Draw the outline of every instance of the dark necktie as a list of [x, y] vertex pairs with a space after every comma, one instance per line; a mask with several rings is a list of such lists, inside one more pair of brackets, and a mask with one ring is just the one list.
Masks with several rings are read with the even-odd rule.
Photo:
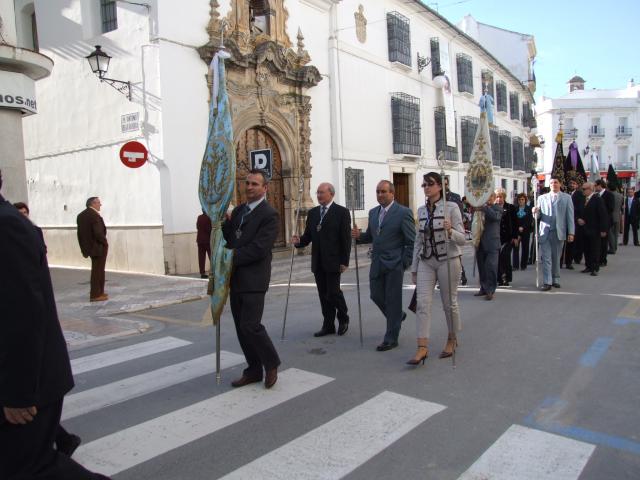
[[321, 224], [326, 213], [327, 208], [325, 207], [327, 206], [322, 206], [321, 211], [320, 222]]

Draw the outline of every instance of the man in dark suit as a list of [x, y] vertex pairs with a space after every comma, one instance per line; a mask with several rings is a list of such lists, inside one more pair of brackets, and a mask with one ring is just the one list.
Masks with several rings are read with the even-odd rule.
[[108, 295], [104, 292], [105, 282], [105, 269], [108, 250], [108, 244], [106, 236], [106, 226], [100, 214], [101, 202], [98, 197], [89, 197], [86, 202], [86, 209], [77, 216], [77, 232], [78, 240], [82, 254], [85, 258], [90, 257], [91, 261], [90, 294], [90, 302], [108, 300]]
[[[100, 479], [108, 478], [90, 472], [53, 447], [61, 416], [64, 395], [74, 386], [67, 348], [58, 319], [44, 245], [32, 223], [0, 195], [0, 304], [3, 310], [0, 322], [0, 427], [0, 478], [4, 480], [22, 480], [39, 478], [55, 480]], [[0, 171], [0, 188], [3, 182]]]
[[234, 250], [230, 283], [230, 304], [238, 339], [248, 365], [240, 378], [232, 382], [232, 387], [239, 387], [262, 381], [264, 369], [265, 387], [270, 388], [277, 382], [277, 368], [280, 364], [280, 359], [266, 330], [261, 323], [265, 296], [269, 286], [271, 272], [272, 250], [278, 231], [278, 215], [276, 210], [267, 203], [268, 180], [263, 171], [254, 169], [250, 172], [245, 181], [246, 191], [246, 202], [236, 207], [223, 224], [222, 229], [228, 248]]
[[197, 218], [196, 226], [197, 232], [196, 240], [198, 249], [198, 261], [200, 277], [203, 278], [207, 278], [205, 267], [205, 261], [207, 257], [211, 260], [211, 246], [210, 248], [212, 227], [211, 220], [204, 211]]
[[574, 269], [572, 263], [581, 263], [584, 246], [584, 227], [577, 223], [577, 219], [582, 216], [585, 203], [585, 197], [576, 180], [574, 179], [569, 181], [567, 193], [571, 195], [574, 211], [574, 218], [575, 234], [573, 242], [565, 244], [565, 250], [564, 263], [567, 269]]
[[343, 335], [347, 332], [349, 324], [348, 310], [343, 293], [340, 288], [340, 275], [347, 269], [351, 250], [350, 217], [348, 209], [333, 202], [335, 190], [331, 183], [321, 183], [317, 188], [317, 198], [319, 205], [310, 210], [308, 214], [304, 233], [301, 237], [293, 236], [292, 243], [298, 248], [303, 248], [312, 242], [312, 261], [311, 268], [315, 278], [323, 316], [323, 323], [321, 329], [313, 335], [319, 337], [336, 333], [335, 323], [336, 313], [338, 320], [338, 335]]
[[382, 343], [376, 347], [376, 351], [386, 351], [398, 346], [398, 338], [402, 321], [406, 315], [402, 310], [402, 288], [404, 271], [411, 266], [415, 234], [415, 222], [411, 210], [394, 201], [394, 184], [387, 180], [381, 180], [376, 187], [376, 194], [379, 205], [369, 211], [367, 231], [362, 234], [355, 226], [351, 234], [360, 243], [372, 243], [370, 273], [370, 296], [386, 318], [386, 331]]
[[491, 193], [486, 204], [476, 209], [476, 214], [481, 211], [484, 215], [484, 226], [481, 237], [478, 241], [476, 249], [476, 260], [478, 265], [480, 289], [474, 296], [485, 296], [485, 299], [489, 301], [493, 300], [495, 291], [497, 286], [499, 255], [501, 244], [500, 232], [501, 220], [503, 213], [503, 207], [495, 203], [496, 197], [496, 193]]
[[604, 204], [607, 217], [607, 236], [600, 243], [600, 266], [607, 266], [607, 256], [609, 248], [608, 245], [608, 233], [612, 225], [615, 200], [613, 194], [607, 189], [607, 185], [605, 179], [597, 179], [594, 186], [595, 191], [602, 199]]
[[638, 229], [640, 222], [640, 199], [634, 195], [634, 188], [630, 186], [627, 190], [627, 196], [624, 200], [623, 205], [623, 219], [624, 223], [623, 242], [624, 246], [628, 244], [629, 236], [629, 232], [632, 231], [633, 235], [633, 242], [635, 246], [640, 246], [638, 239]]
[[581, 215], [577, 220], [577, 223], [584, 228], [584, 242], [585, 268], [581, 273], [589, 273], [593, 276], [597, 276], [599, 270], [601, 254], [601, 244], [606, 242], [607, 232], [609, 228], [609, 220], [603, 200], [599, 194], [594, 192], [594, 187], [592, 183], [588, 182], [583, 184], [582, 189], [585, 196], [585, 205]]

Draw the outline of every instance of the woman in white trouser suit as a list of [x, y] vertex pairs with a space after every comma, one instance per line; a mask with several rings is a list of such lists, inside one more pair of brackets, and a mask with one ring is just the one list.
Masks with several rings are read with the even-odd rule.
[[[419, 231], [415, 238], [413, 258], [411, 269], [413, 282], [416, 286], [417, 302], [416, 315], [418, 348], [415, 356], [406, 363], [410, 365], [417, 365], [424, 362], [428, 355], [428, 342], [431, 324], [433, 294], [436, 282], [439, 283], [442, 303], [449, 328], [448, 339], [439, 358], [451, 357], [457, 345], [456, 332], [461, 329], [457, 299], [457, 288], [461, 270], [461, 248], [465, 243], [465, 232], [459, 208], [456, 203], [442, 201], [442, 178], [437, 172], [430, 172], [424, 175], [423, 187], [427, 203], [418, 209]], [[448, 275], [447, 263], [446, 237], [448, 237], [448, 252], [450, 267], [450, 279]], [[449, 305], [449, 289], [451, 289], [451, 305]]]

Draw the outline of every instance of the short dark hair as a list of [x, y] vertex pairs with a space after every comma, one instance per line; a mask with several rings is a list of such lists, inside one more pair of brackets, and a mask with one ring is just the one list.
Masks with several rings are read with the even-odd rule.
[[516, 199], [517, 201], [521, 198], [525, 199], [526, 202], [528, 199], [527, 195], [524, 193], [519, 193], [518, 195], [517, 193]]
[[269, 183], [269, 179], [267, 175], [267, 172], [263, 169], [254, 168], [249, 171], [248, 175], [261, 175], [263, 179], [263, 185], [267, 185]]
[[99, 198], [100, 197], [94, 196], [93, 197], [89, 197], [86, 202], [86, 206], [87, 208], [91, 206], [91, 205], [95, 200]]
[[595, 185], [601, 186], [602, 188], [606, 188], [606, 183], [604, 179], [599, 179], [595, 181]]
[[561, 183], [562, 183], [561, 179], [557, 176], [552, 176], [551, 175], [550, 180], [556, 180], [560, 182]]
[[27, 214], [31, 213], [27, 204], [23, 202], [17, 202], [13, 204], [14, 207], [19, 210], [24, 209], [27, 211]]
[[390, 193], [395, 193], [395, 187], [393, 183], [391, 181], [387, 180], [382, 180], [378, 183], [385, 183], [388, 185]]
[[[423, 175], [423, 180], [426, 181], [428, 180], [426, 179], [430, 179], [434, 181], [440, 186], [442, 186], [442, 182], [443, 180], [442, 176], [438, 173], [434, 171], [432, 171]], [[446, 180], [449, 177], [445, 177]]]

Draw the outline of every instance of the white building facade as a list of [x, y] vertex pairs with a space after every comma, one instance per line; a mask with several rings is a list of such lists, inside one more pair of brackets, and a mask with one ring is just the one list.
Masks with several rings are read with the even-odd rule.
[[626, 88], [614, 90], [591, 89], [585, 90], [585, 81], [577, 76], [568, 81], [570, 92], [561, 97], [553, 99], [543, 97], [537, 107], [537, 116], [539, 131], [547, 141], [540, 157], [540, 169], [548, 176], [552, 170], [556, 145], [554, 139], [561, 123], [563, 127], [563, 148], [566, 155], [570, 143], [575, 141], [578, 146], [586, 172], [590, 171], [590, 162], [593, 154], [597, 157], [600, 174], [605, 178], [609, 165], [613, 165], [620, 180], [625, 184], [635, 186], [638, 179], [638, 171], [640, 156], [640, 87], [631, 80]]
[[[157, 273], [183, 273], [196, 271], [195, 218], [200, 212], [197, 190], [200, 166], [206, 140], [210, 83], [208, 63], [222, 41], [233, 56], [227, 63], [239, 178], [251, 167], [250, 151], [271, 150], [273, 178], [268, 199], [282, 214], [278, 246], [285, 247], [295, 230], [295, 211], [300, 201], [303, 213], [314, 205], [316, 185], [327, 180], [337, 187], [336, 202], [354, 204], [358, 224], [365, 225], [368, 209], [376, 205], [375, 186], [382, 178], [395, 182], [398, 200], [414, 209], [423, 202], [422, 173], [437, 169], [436, 156], [443, 151], [453, 190], [462, 194], [465, 174], [479, 116], [478, 102], [485, 82], [496, 99], [496, 119], [492, 134], [496, 182], [511, 193], [526, 191], [527, 175], [535, 158], [530, 144], [533, 96], [523, 82], [476, 41], [418, 1], [363, 2], [344, 0], [149, 1], [138, 4], [105, 0], [16, 0], [20, 40], [27, 48], [34, 48], [27, 12], [35, 12], [38, 48], [57, 64], [51, 77], [38, 82], [39, 115], [24, 120], [28, 188], [32, 219], [44, 229], [51, 263], [86, 266], [77, 246], [75, 220], [88, 196], [100, 196], [111, 248], [106, 268]], [[131, 99], [96, 78], [85, 59], [96, 44], [113, 57], [106, 77], [131, 82]], [[149, 162], [137, 170], [125, 167], [118, 157], [121, 146], [132, 139], [143, 143], [149, 151]], [[452, 101], [434, 79], [444, 72], [450, 80]], [[350, 190], [345, 184], [345, 170], [352, 167], [356, 182]], [[299, 178], [304, 178], [303, 198], [298, 198]], [[236, 201], [243, 199], [239, 188]]]

